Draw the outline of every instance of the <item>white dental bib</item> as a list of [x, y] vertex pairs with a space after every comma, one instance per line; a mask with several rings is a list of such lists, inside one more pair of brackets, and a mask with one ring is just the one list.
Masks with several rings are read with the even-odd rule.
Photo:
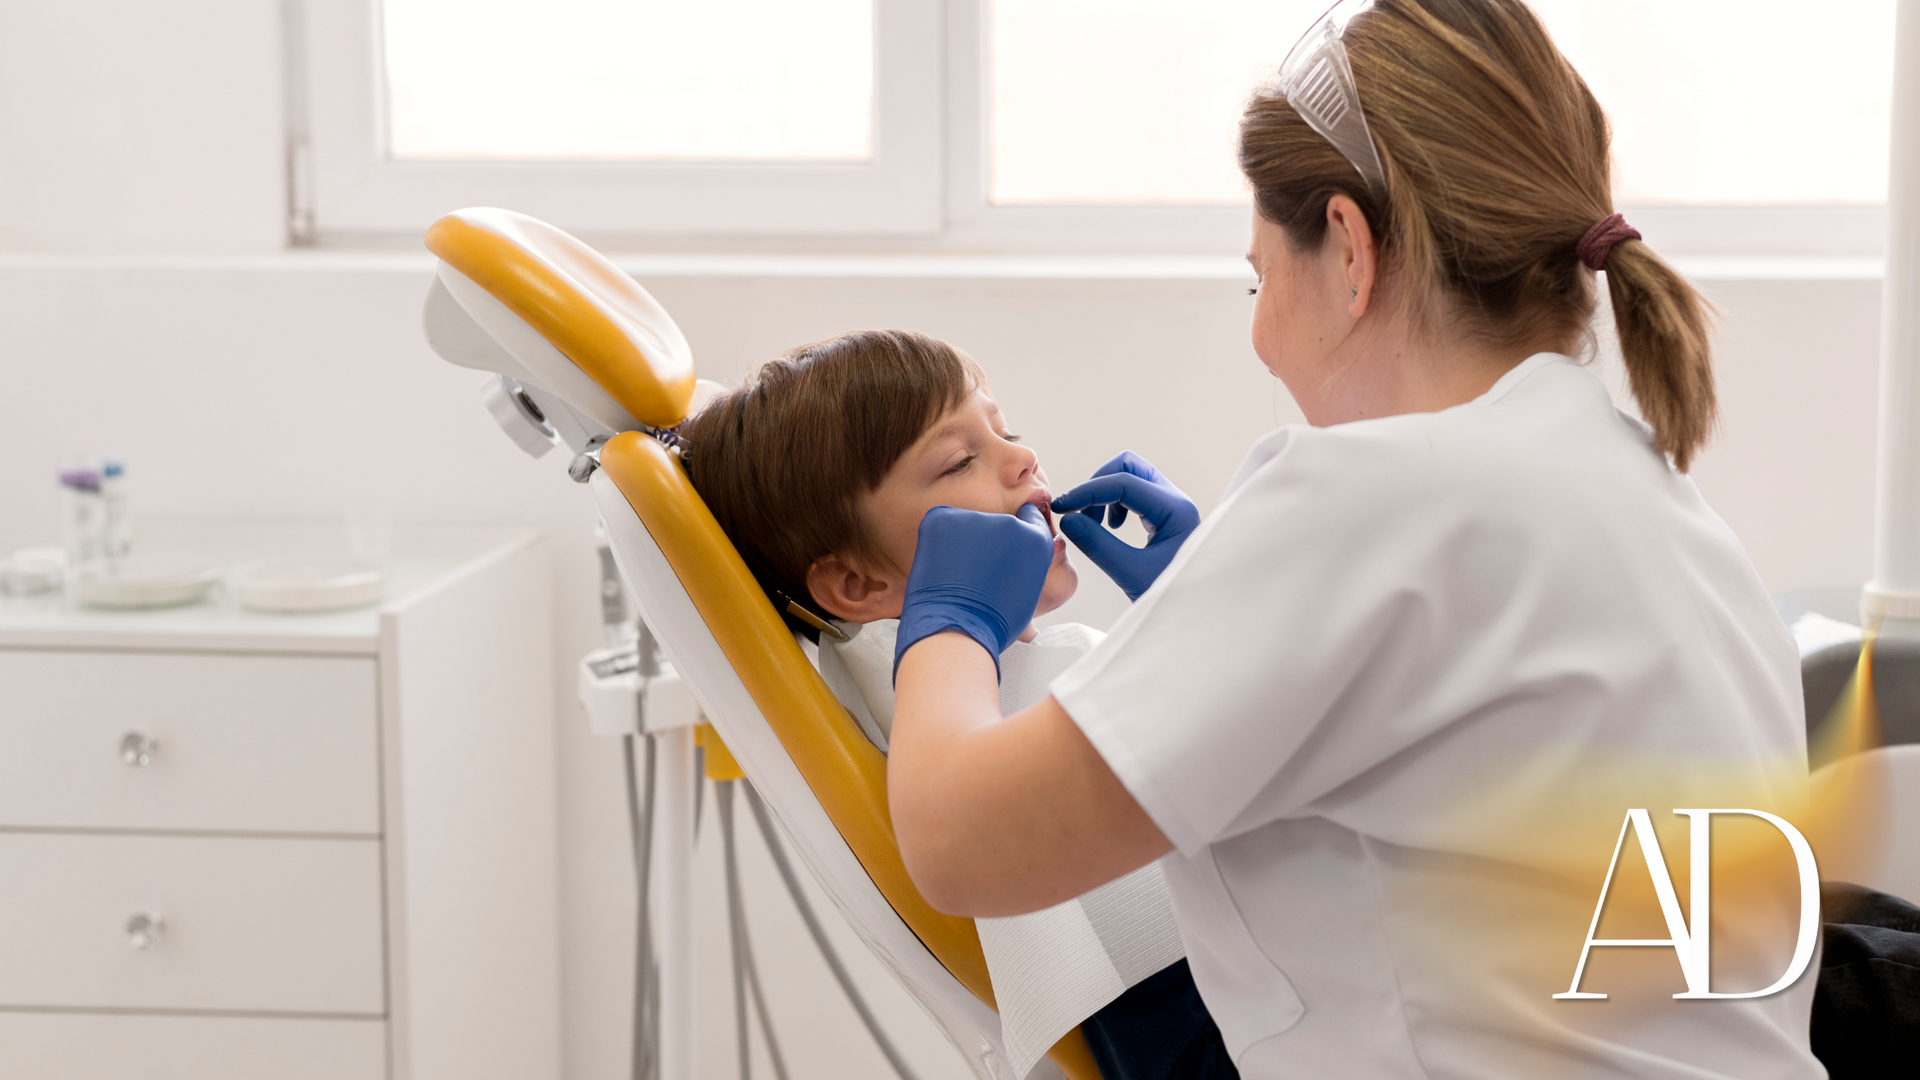
[[[1061, 1036], [1134, 985], [1185, 957], [1164, 876], [1157, 861], [1063, 904], [1026, 915], [975, 920], [1000, 1012], [1005, 1049], [1016, 1075], [1023, 1077]], [[849, 638], [841, 644], [824, 637], [818, 646], [801, 638], [802, 648], [875, 746], [886, 751], [894, 713], [892, 670], [898, 621], [889, 619], [867, 624], [835, 623]], [[1079, 624], [1062, 624], [1040, 630], [1033, 642], [1014, 642], [1000, 658], [1002, 715], [1009, 715], [1042, 699], [1051, 681], [1071, 667], [1103, 639], [1103, 634]]]

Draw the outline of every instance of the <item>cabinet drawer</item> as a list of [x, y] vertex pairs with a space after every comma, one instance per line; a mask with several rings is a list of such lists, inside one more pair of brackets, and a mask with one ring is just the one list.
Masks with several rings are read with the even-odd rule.
[[[380, 841], [354, 840], [0, 833], [0, 1007], [153, 1008], [381, 1015], [384, 1011]], [[130, 947], [129, 918], [142, 913], [160, 914], [164, 927], [149, 950]]]
[[291, 1080], [384, 1080], [387, 1032], [383, 1020], [357, 1020], [32, 1013], [0, 1012], [0, 1047], [5, 1047], [4, 1075], [10, 1080], [204, 1080], [215, 1078]]
[[[46, 651], [0, 651], [0, 826], [122, 828], [376, 834], [379, 830], [377, 690], [373, 659]], [[146, 765], [126, 763], [122, 743], [131, 733], [155, 740]]]

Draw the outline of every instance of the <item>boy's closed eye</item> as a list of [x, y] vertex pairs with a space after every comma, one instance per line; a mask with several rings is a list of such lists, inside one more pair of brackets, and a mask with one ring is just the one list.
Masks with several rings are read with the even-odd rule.
[[[942, 472], [943, 476], [956, 475], [962, 472], [977, 460], [979, 454], [969, 453]], [[1009, 443], [1018, 443], [1022, 440], [1018, 433], [1003, 433], [995, 431], [995, 435], [1002, 440]]]

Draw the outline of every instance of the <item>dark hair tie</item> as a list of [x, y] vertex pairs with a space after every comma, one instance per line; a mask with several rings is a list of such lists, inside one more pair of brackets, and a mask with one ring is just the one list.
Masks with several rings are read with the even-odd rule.
[[1581, 237], [1576, 246], [1576, 252], [1582, 263], [1590, 270], [1598, 272], [1602, 270], [1613, 247], [1624, 240], [1642, 240], [1642, 234], [1626, 223], [1623, 215], [1616, 212], [1604, 218], [1595, 224]]

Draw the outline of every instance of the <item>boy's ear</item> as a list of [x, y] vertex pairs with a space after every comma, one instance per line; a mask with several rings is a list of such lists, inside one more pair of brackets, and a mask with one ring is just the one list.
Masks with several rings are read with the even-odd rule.
[[844, 620], [861, 623], [900, 616], [904, 587], [890, 577], [869, 575], [859, 564], [836, 553], [818, 558], [808, 569], [806, 584], [814, 602], [834, 616]]

